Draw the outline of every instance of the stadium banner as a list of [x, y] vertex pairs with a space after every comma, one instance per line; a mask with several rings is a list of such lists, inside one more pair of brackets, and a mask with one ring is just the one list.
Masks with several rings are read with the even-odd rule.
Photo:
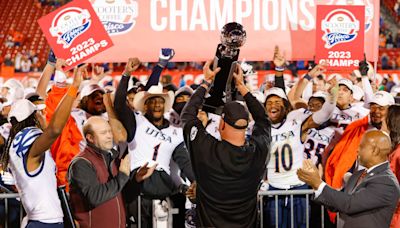
[[108, 34], [89, 1], [85, 0], [75, 0], [39, 19], [38, 22], [49, 44], [57, 57], [65, 59], [69, 66], [65, 68], [67, 70], [81, 63], [85, 62], [90, 58], [100, 53], [113, 46], [113, 43]]
[[110, 35], [115, 45], [106, 51], [90, 59], [91, 62], [126, 62], [129, 57], [137, 57], [146, 62], [152, 62], [157, 61], [160, 48], [175, 48], [176, 54], [173, 61], [205, 61], [214, 57], [217, 46], [220, 42], [220, 30], [226, 23], [235, 21], [243, 25], [247, 33], [247, 41], [241, 49], [239, 60], [244, 59], [251, 61], [263, 61], [272, 59], [275, 44], [280, 46], [288, 60], [311, 60], [315, 57], [316, 41], [316, 13], [317, 5], [365, 5], [365, 50], [368, 60], [373, 62], [378, 59], [379, 15], [380, 0], [233, 0], [94, 0], [90, 0], [101, 21]]
[[364, 32], [365, 6], [348, 6], [318, 5], [317, 8], [316, 33], [316, 49], [315, 60], [319, 63], [327, 63], [327, 71], [336, 71], [353, 70], [358, 69], [359, 64], [364, 58]]

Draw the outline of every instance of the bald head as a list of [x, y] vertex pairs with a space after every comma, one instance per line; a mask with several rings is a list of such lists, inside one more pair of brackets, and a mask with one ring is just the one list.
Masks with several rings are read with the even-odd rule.
[[84, 135], [87, 141], [91, 143], [100, 149], [105, 150], [109, 150], [112, 148], [113, 144], [113, 137], [110, 124], [103, 118], [99, 116], [93, 116], [88, 119], [84, 125], [83, 130]]
[[362, 165], [368, 168], [380, 163], [386, 161], [388, 156], [391, 151], [391, 141], [389, 135], [379, 130], [372, 130], [366, 132], [363, 137], [360, 144], [358, 153], [361, 165]]

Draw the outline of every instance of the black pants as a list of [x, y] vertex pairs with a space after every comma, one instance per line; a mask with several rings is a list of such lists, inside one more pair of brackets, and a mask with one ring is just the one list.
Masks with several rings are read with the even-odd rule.
[[171, 200], [173, 204], [173, 208], [177, 208], [179, 211], [179, 213], [173, 215], [173, 227], [176, 228], [185, 228], [185, 224], [184, 226], [185, 220], [186, 209], [185, 206], [186, 200], [186, 196], [182, 194], [178, 193], [170, 197]]

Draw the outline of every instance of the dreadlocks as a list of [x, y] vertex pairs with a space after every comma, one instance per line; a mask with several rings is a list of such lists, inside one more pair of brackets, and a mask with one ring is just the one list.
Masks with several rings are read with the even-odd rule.
[[20, 122], [18, 122], [13, 116], [10, 120], [10, 124], [11, 122], [12, 126], [10, 130], [10, 134], [6, 142], [6, 146], [3, 149], [1, 157], [1, 162], [3, 170], [6, 170], [8, 166], [9, 158], [9, 151], [12, 143], [15, 137], [19, 132], [25, 128], [35, 126], [41, 129], [42, 129], [42, 127], [39, 121], [36, 117], [36, 111], [29, 116], [29, 117], [24, 120]]

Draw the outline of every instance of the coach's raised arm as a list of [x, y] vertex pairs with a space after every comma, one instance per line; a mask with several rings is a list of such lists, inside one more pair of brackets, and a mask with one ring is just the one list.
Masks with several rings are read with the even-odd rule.
[[210, 70], [210, 61], [205, 64], [203, 69], [205, 80], [192, 96], [190, 100], [183, 109], [181, 117], [184, 124], [184, 139], [191, 156], [191, 160], [197, 183], [196, 193], [197, 205], [197, 227], [254, 227], [256, 223], [257, 211], [257, 191], [264, 172], [271, 140], [270, 123], [262, 106], [244, 85], [242, 71], [238, 64], [237, 71], [234, 75], [236, 87], [245, 100], [255, 122], [253, 133], [248, 141], [245, 136], [249, 121], [249, 113], [243, 105], [235, 101], [229, 102], [224, 105], [219, 126], [221, 142], [207, 133], [202, 123], [197, 117], [198, 111], [201, 107], [208, 89], [219, 69]]

